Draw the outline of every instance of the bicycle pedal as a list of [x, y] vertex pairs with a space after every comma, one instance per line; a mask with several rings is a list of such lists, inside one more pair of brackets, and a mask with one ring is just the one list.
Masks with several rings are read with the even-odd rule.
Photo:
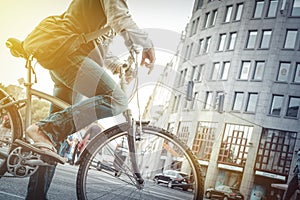
[[43, 156], [42, 156], [37, 153], [27, 149], [23, 147], [17, 147], [11, 151], [7, 159], [7, 171], [13, 175], [20, 178], [28, 177], [32, 175], [38, 170], [39, 166], [52, 166], [56, 164], [57, 163], [51, 162], [53, 163], [44, 161], [47, 159], [43, 159]]

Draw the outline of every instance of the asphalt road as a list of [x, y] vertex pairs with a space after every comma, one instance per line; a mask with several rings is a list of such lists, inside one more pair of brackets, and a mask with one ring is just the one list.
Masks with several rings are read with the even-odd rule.
[[[65, 165], [58, 165], [53, 181], [49, 190], [48, 195], [49, 199], [57, 200], [58, 199], [71, 200], [76, 199], [76, 191], [75, 186], [77, 170], [77, 166]], [[2, 177], [0, 180], [0, 200], [12, 200], [25, 199], [27, 188], [29, 178], [10, 178]]]
[[[76, 166], [72, 166], [67, 164], [65, 165], [58, 165], [54, 178], [48, 193], [49, 200], [56, 200], [60, 199], [67, 200], [76, 200], [76, 186], [75, 188], [77, 169], [79, 168]], [[29, 178], [12, 178], [2, 177], [0, 180], [0, 200], [14, 200], [25, 199], [27, 188]], [[173, 193], [178, 193], [177, 198], [180, 199], [186, 200], [190, 192], [186, 192], [176, 189], [171, 189], [164, 185], [156, 185], [153, 192], [157, 195], [162, 194], [165, 199], [167, 195]]]

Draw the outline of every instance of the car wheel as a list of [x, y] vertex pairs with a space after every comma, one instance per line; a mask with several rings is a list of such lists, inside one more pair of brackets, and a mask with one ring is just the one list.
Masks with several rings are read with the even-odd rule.
[[168, 187], [170, 188], [174, 188], [173, 187], [172, 181], [169, 181], [168, 183]]
[[223, 200], [229, 200], [229, 199], [226, 195], [225, 197], [224, 195]]
[[209, 199], [210, 199], [212, 195], [211, 196], [211, 192], [207, 191], [205, 194], [205, 197]]
[[159, 184], [158, 178], [154, 178], [154, 180], [155, 184]]

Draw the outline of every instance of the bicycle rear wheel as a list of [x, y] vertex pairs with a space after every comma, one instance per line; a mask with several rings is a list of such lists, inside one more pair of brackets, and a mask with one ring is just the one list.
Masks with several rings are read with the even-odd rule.
[[16, 104], [11, 104], [14, 100], [13, 98], [8, 95], [5, 91], [1, 90], [0, 91], [0, 176], [1, 176], [5, 173], [7, 168], [6, 165], [6, 160], [8, 155], [11, 150], [12, 146], [12, 142], [17, 138], [20, 138], [22, 135], [22, 122], [19, 111], [18, 110], [16, 106]]
[[[143, 188], [138, 188], [134, 176], [128, 154], [126, 124], [122, 124], [111, 128], [103, 132], [93, 139], [88, 147], [78, 170], [76, 186], [78, 199], [90, 200], [91, 199], [163, 199], [167, 200], [172, 199], [203, 199], [203, 182], [200, 167], [191, 150], [176, 137], [170, 133], [162, 129], [146, 125], [142, 125], [142, 134], [136, 139], [138, 163], [144, 182]], [[170, 175], [162, 176], [162, 171], [172, 173], [176, 173], [175, 176]]]

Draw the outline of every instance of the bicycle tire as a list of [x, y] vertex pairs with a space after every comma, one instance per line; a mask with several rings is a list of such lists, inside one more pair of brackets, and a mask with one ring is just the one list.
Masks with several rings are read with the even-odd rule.
[[[133, 175], [127, 160], [125, 142], [122, 147], [126, 157], [123, 161], [121, 169], [115, 169], [119, 165], [114, 165], [117, 153], [114, 153], [115, 145], [120, 145], [126, 138], [126, 132], [128, 125], [125, 123], [113, 127], [104, 131], [92, 140], [82, 155], [83, 160], [81, 160], [77, 176], [76, 184], [77, 198], [82, 200], [99, 199], [186, 199], [194, 199], [198, 200], [203, 199], [204, 187], [203, 177], [200, 166], [197, 161], [191, 150], [174, 135], [167, 131], [159, 128], [148, 125], [142, 125], [142, 133], [137, 142], [138, 150], [144, 154], [138, 154], [139, 161], [139, 165], [142, 170], [141, 174], [145, 181], [144, 189], [137, 189], [132, 180]], [[153, 159], [158, 157], [168, 158], [172, 160], [181, 160], [181, 171], [188, 171], [193, 180], [188, 184], [190, 188], [188, 192], [177, 189], [170, 189], [162, 184], [155, 184], [153, 175], [161, 171], [160, 164], [157, 165]], [[164, 169], [175, 167], [174, 163], [168, 161], [168, 165], [165, 160]], [[172, 152], [176, 150], [181, 150], [181, 152]], [[170, 149], [167, 150], [166, 143]], [[162, 191], [166, 192], [165, 195]], [[180, 169], [177, 167], [177, 171]]]
[[16, 104], [13, 104], [14, 100], [11, 96], [4, 91], [5, 90], [0, 89], [0, 106], [2, 106], [6, 104], [13, 103], [9, 106], [4, 108], [0, 108], [0, 177], [7, 171], [6, 160], [8, 155], [12, 149], [13, 148], [12, 143], [15, 139], [23, 137], [22, 136], [23, 127], [22, 124], [22, 119]]

